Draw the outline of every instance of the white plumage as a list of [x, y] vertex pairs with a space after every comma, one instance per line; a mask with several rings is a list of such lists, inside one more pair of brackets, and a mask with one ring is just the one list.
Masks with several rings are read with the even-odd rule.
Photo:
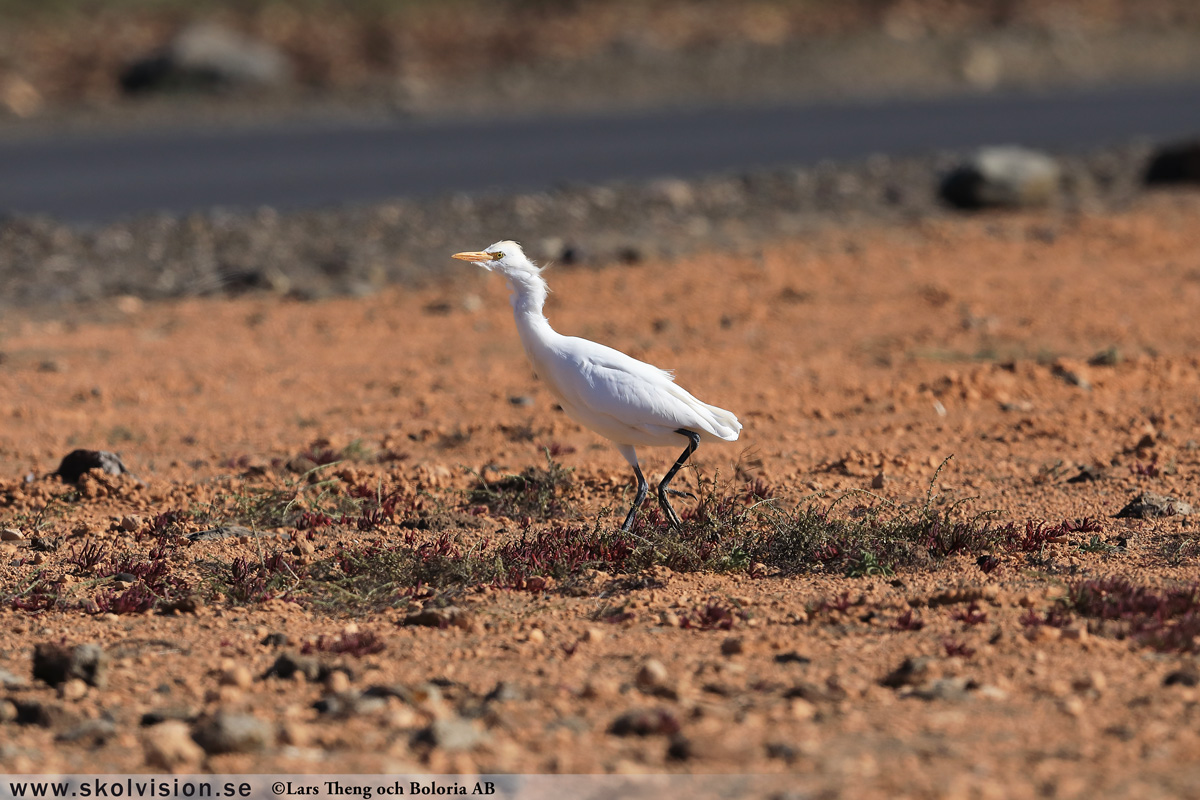
[[675, 383], [672, 373], [633, 358], [610, 347], [576, 337], [564, 336], [553, 330], [542, 311], [549, 290], [538, 267], [529, 260], [515, 241], [499, 241], [483, 251], [462, 252], [452, 256], [501, 273], [507, 279], [517, 327], [526, 355], [569, 417], [613, 442], [634, 469], [638, 482], [638, 495], [622, 526], [627, 531], [649, 488], [639, 466], [635, 446], [687, 445], [685, 450], [658, 486], [659, 504], [674, 526], [681, 522], [667, 500], [669, 482], [701, 441], [736, 440], [742, 427], [733, 413], [700, 401]]

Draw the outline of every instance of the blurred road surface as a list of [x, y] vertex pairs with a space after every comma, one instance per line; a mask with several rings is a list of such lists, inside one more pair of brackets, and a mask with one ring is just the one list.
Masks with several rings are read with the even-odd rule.
[[0, 213], [46, 213], [71, 222], [100, 222], [151, 211], [187, 212], [212, 207], [248, 208], [264, 205], [293, 209], [366, 203], [399, 196], [424, 196], [451, 191], [538, 190], [561, 184], [668, 176], [691, 177], [709, 173], [863, 157], [873, 153], [916, 155], [940, 149], [1014, 143], [1047, 148], [1084, 148], [1116, 143], [1138, 136], [1160, 139], [1200, 134], [1200, 84], [879, 102], [760, 108], [718, 108], [572, 117], [480, 119], [458, 122], [291, 123], [268, 127], [201, 130], [169, 129], [121, 134], [44, 136], [36, 140], [0, 142]]

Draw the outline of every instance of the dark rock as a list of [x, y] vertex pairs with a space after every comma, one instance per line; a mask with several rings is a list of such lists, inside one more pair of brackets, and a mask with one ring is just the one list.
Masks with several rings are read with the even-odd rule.
[[425, 608], [407, 615], [402, 624], [409, 626], [419, 626], [439, 628], [443, 629], [451, 627], [466, 629], [471, 628], [472, 618], [469, 612], [456, 606], [448, 606], [441, 608]]
[[1060, 168], [1054, 159], [1044, 154], [1018, 147], [988, 147], [980, 150], [969, 160], [952, 171], [942, 180], [939, 196], [947, 203], [957, 208], [971, 210], [995, 207], [1021, 208], [1045, 206], [1053, 200], [1059, 191]]
[[1200, 674], [1194, 670], [1185, 668], [1173, 671], [1164, 678], [1163, 686], [1173, 686], [1178, 685], [1188, 687], [1194, 687], [1200, 684]]
[[695, 748], [691, 740], [681, 734], [676, 734], [672, 738], [666, 752], [667, 760], [684, 761], [691, 759], [695, 753]]
[[243, 526], [235, 525], [227, 525], [190, 533], [185, 537], [190, 541], [195, 542], [200, 541], [219, 540], [233, 538], [262, 536], [262, 532], [257, 532]]
[[628, 736], [673, 735], [679, 733], [682, 725], [673, 713], [665, 709], [633, 709], [617, 717], [609, 726], [608, 733], [619, 736]]
[[1144, 179], [1146, 184], [1153, 185], [1185, 183], [1200, 183], [1200, 140], [1164, 146], [1153, 154]]
[[159, 607], [160, 612], [165, 615], [186, 613], [191, 614], [197, 613], [204, 605], [204, 601], [202, 597], [196, 594], [189, 594], [183, 597], [162, 602]]
[[896, 669], [883, 678], [880, 682], [883, 686], [896, 689], [901, 687], [914, 685], [922, 682], [930, 669], [931, 659], [927, 657], [919, 657], [917, 658], [908, 658]]
[[329, 670], [316, 658], [288, 652], [278, 656], [275, 662], [264, 674], [263, 678], [276, 677], [283, 679], [290, 679], [298, 672], [302, 673], [310, 683], [323, 679]]
[[274, 648], [278, 648], [286, 646], [289, 642], [289, 638], [286, 633], [280, 632], [272, 632], [263, 638], [261, 644]]
[[842, 687], [835, 685], [824, 685], [806, 681], [801, 681], [784, 692], [783, 696], [788, 699], [797, 698], [803, 699], [813, 703], [824, 703], [836, 702], [846, 697], [846, 692]]
[[100, 689], [106, 688], [107, 679], [108, 657], [102, 648], [93, 644], [67, 646], [55, 643], [41, 643], [36, 646], [33, 657], [33, 677], [55, 687], [73, 678], [78, 678], [90, 685]]
[[33, 726], [45, 728], [60, 727], [76, 723], [78, 719], [76, 715], [59, 705], [32, 700], [27, 701], [10, 698], [16, 709], [16, 717], [14, 721], [19, 725]]
[[798, 759], [800, 754], [798, 749], [792, 744], [785, 742], [775, 741], [777, 742], [769, 742], [765, 745], [766, 755], [770, 758], [781, 760], [791, 763]]
[[195, 23], [181, 30], [166, 47], [131, 63], [120, 76], [120, 85], [128, 92], [161, 91], [208, 91], [251, 86], [265, 87], [286, 84], [291, 78], [291, 67], [285, 55], [273, 46], [211, 23]]
[[1138, 518], [1143, 519], [1190, 515], [1193, 510], [1190, 504], [1168, 496], [1164, 496], [1149, 492], [1144, 492], [1133, 499], [1114, 516], [1118, 518]]
[[107, 474], [118, 475], [128, 472], [118, 455], [112, 452], [77, 449], [65, 456], [62, 460], [57, 470], [52, 474], [58, 475], [64, 483], [77, 483], [81, 476], [90, 470], [97, 469]]
[[811, 663], [811, 659], [802, 655], [795, 651], [790, 651], [785, 653], [779, 654], [774, 657], [774, 661], [779, 664], [797, 663], [802, 664], [806, 664]]
[[192, 738], [209, 754], [260, 752], [274, 745], [275, 732], [270, 724], [251, 715], [221, 710], [210, 716], [201, 719], [192, 727]]
[[181, 721], [191, 723], [197, 719], [197, 715], [192, 709], [183, 707], [158, 709], [144, 713], [140, 719], [139, 724], [144, 727], [154, 726], [166, 721]]
[[1078, 483], [1100, 481], [1103, 477], [1103, 471], [1098, 467], [1093, 465], [1089, 465], [1082, 468], [1080, 472], [1066, 481], [1068, 483], [1074, 484]]

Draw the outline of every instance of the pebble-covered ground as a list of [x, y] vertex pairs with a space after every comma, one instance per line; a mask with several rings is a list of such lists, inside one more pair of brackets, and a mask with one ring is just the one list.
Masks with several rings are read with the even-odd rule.
[[[774, 232], [743, 253], [696, 249], [588, 270], [564, 263], [549, 270], [551, 323], [675, 370], [682, 386], [737, 413], [746, 427], [738, 443], [702, 446], [680, 483], [699, 497], [674, 499], [686, 526], [672, 533], [649, 504], [630, 537], [613, 531], [632, 495], [627, 467], [613, 449], [563, 416], [524, 362], [500, 280], [464, 263], [430, 260], [442, 275], [362, 295], [302, 301], [283, 292], [149, 302], [107, 289], [69, 316], [12, 310], [0, 321], [0, 626], [0, 756], [9, 771], [314, 771], [785, 772], [796, 791], [846, 797], [1177, 797], [1196, 785], [1197, 609], [1195, 500], [1200, 282], [1200, 199], [1193, 192], [1130, 193], [1122, 209], [1068, 202], [1046, 211], [828, 222], [800, 237]], [[52, 474], [75, 448], [118, 452], [129, 474], [86, 473], [73, 485]], [[468, 230], [439, 255], [486, 246], [498, 235]], [[643, 464], [653, 481], [677, 453], [646, 449]], [[1125, 509], [1143, 492], [1173, 498]]]
[[[246, 215], [216, 210], [180, 218], [167, 215], [145, 216], [101, 227], [80, 228], [46, 218], [0, 219], [0, 306], [47, 307], [56, 315], [62, 305], [123, 296], [149, 300], [267, 293], [299, 299], [368, 295], [394, 283], [412, 286], [445, 279], [455, 267], [444, 256], [469, 244], [484, 246], [503, 237], [520, 241], [534, 258], [568, 266], [647, 263], [709, 252], [758, 254], [771, 239], [893, 222], [944, 217], [953, 213], [938, 199], [939, 183], [971, 154], [944, 153], [908, 158], [873, 157], [857, 163], [835, 163], [716, 176], [690, 181], [676, 179], [567, 187], [550, 192], [515, 195], [454, 195], [426, 200], [402, 200], [354, 209], [283, 213], [267, 208]], [[1154, 150], [1146, 141], [1089, 152], [1055, 154], [1061, 175], [1048, 199], [1058, 215], [1123, 209], [1140, 194]]]

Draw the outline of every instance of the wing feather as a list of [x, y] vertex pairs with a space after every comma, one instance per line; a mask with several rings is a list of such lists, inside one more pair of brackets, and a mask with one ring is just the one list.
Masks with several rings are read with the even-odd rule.
[[674, 382], [673, 373], [638, 360], [611, 348], [583, 339], [568, 337], [565, 347], [558, 352], [565, 368], [553, 370], [554, 376], [547, 376], [565, 401], [650, 435], [656, 435], [684, 428], [727, 440], [737, 439], [741, 426], [733, 414], [700, 401]]

